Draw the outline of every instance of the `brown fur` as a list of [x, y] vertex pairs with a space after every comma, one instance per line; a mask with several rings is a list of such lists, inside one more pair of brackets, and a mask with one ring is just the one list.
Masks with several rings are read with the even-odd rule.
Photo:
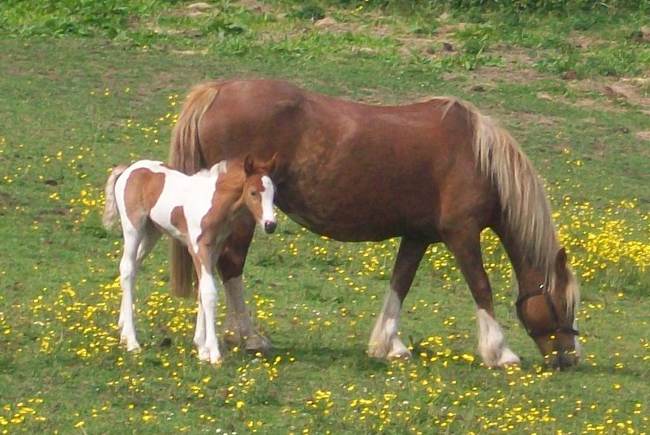
[[163, 173], [155, 173], [145, 168], [140, 168], [131, 172], [127, 181], [125, 195], [125, 202], [127, 210], [127, 217], [135, 227], [138, 227], [141, 220], [145, 218], [156, 203], [162, 192], [164, 185], [164, 179], [165, 177]]

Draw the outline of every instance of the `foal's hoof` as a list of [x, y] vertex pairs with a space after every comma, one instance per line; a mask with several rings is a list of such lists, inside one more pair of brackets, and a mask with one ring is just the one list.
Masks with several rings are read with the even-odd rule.
[[390, 361], [399, 360], [407, 360], [411, 359], [412, 355], [411, 353], [408, 349], [404, 348], [405, 349], [395, 350], [391, 351], [386, 357], [386, 359]]
[[389, 352], [386, 346], [382, 345], [369, 345], [367, 353], [369, 357], [382, 360], [387, 358], [389, 353]]
[[219, 365], [223, 362], [223, 358], [219, 352], [211, 352], [208, 348], [204, 347], [198, 350], [198, 357], [200, 361], [214, 365]]
[[127, 346], [126, 347], [126, 348], [128, 352], [134, 352], [138, 351], [142, 348], [141, 347], [136, 339], [126, 336], [122, 335], [120, 339], [120, 343]]
[[259, 352], [263, 354], [267, 353], [271, 350], [272, 346], [271, 341], [267, 338], [259, 334], [256, 334], [246, 338], [245, 347], [246, 351], [254, 354]]

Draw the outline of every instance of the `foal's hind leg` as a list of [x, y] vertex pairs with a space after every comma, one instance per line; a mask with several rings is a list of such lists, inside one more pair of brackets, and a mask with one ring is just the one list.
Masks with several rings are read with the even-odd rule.
[[478, 342], [478, 350], [485, 364], [490, 367], [502, 367], [520, 363], [519, 357], [507, 347], [503, 333], [494, 316], [492, 293], [491, 287], [483, 265], [480, 246], [480, 231], [465, 228], [454, 232], [446, 234], [444, 238], [445, 243], [454, 255], [464, 277], [469, 286], [477, 306]]
[[[161, 235], [160, 231], [156, 229], [154, 225], [150, 222], [148, 222], [141, 231], [142, 237], [137, 249], [136, 262], [136, 267], [138, 270], [143, 261], [153, 248], [159, 239]], [[121, 329], [124, 325], [125, 301], [126, 300], [123, 296], [122, 300], [118, 322], [118, 325]]]
[[377, 319], [369, 341], [368, 355], [377, 358], [408, 358], [411, 354], [397, 334], [401, 308], [403, 301], [409, 290], [421, 259], [428, 245], [426, 242], [403, 238], [400, 245], [391, 279], [390, 288], [387, 292], [382, 310]]
[[137, 271], [137, 253], [143, 234], [141, 229], [136, 228], [128, 222], [123, 224], [124, 246], [123, 256], [120, 262], [120, 280], [122, 291], [122, 297], [120, 313], [118, 324], [121, 328], [121, 342], [126, 344], [128, 351], [138, 350], [140, 346], [136, 338], [133, 315], [133, 294], [135, 279]]

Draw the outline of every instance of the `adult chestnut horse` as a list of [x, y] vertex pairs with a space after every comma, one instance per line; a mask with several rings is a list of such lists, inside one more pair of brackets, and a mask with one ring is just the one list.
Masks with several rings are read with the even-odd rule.
[[[491, 227], [503, 242], [514, 268], [520, 289], [516, 313], [543, 355], [557, 368], [577, 364], [578, 352], [574, 315], [579, 296], [576, 281], [568, 266], [565, 250], [559, 246], [541, 180], [513, 138], [495, 122], [468, 103], [446, 97], [400, 106], [376, 106], [343, 100], [307, 91], [286, 82], [271, 80], [234, 80], [199, 84], [189, 94], [172, 137], [170, 165], [189, 174], [222, 160], [250, 154], [264, 160], [278, 153], [276, 205], [292, 219], [316, 233], [341, 241], [377, 241], [392, 237], [402, 237], [385, 303], [369, 339], [369, 355], [380, 358], [408, 357], [410, 353], [397, 334], [401, 307], [428, 244], [444, 241], [456, 260], [477, 304], [478, 350], [486, 366], [499, 367], [519, 363], [519, 358], [507, 347], [501, 328], [495, 319], [491, 287], [482, 263], [480, 232]], [[265, 349], [270, 343], [252, 329], [243, 298], [242, 272], [255, 225], [251, 219], [240, 220], [216, 265], [224, 284], [228, 309], [227, 326], [233, 333], [226, 339], [245, 340], [246, 349]], [[172, 285], [175, 295], [191, 294], [192, 265], [182, 245], [172, 248]]]

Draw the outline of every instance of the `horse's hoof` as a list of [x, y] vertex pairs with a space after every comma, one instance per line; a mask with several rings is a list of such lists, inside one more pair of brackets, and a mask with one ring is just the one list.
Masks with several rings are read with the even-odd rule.
[[272, 349], [272, 345], [271, 341], [267, 338], [258, 334], [252, 336], [247, 338], [245, 348], [247, 352], [255, 354], [259, 352], [263, 354], [268, 353]]
[[241, 341], [241, 337], [238, 333], [231, 330], [226, 330], [224, 334], [223, 335], [223, 340], [226, 345], [230, 348], [236, 347], [241, 345], [242, 339]]
[[497, 366], [501, 368], [506, 368], [514, 366], [519, 366], [521, 363], [520, 358], [509, 349], [507, 347], [502, 353], [502, 354], [498, 361]]

